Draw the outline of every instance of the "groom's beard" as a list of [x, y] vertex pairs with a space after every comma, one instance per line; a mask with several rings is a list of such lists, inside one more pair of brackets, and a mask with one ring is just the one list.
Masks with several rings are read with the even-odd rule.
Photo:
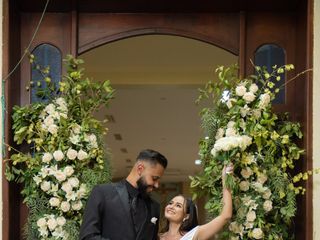
[[143, 196], [143, 197], [148, 195], [148, 191], [147, 193], [148, 186], [149, 187], [153, 188], [153, 186], [147, 184], [144, 177], [142, 175], [137, 181], [137, 185], [139, 193]]

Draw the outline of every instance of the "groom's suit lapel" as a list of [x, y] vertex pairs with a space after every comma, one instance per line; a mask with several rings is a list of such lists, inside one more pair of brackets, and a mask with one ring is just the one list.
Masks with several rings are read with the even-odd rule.
[[118, 194], [121, 201], [122, 209], [125, 212], [124, 221], [127, 219], [129, 226], [131, 226], [134, 234], [135, 230], [134, 232], [134, 226], [131, 215], [129, 203], [129, 197], [127, 189], [125, 185], [124, 181], [122, 181], [113, 184]]

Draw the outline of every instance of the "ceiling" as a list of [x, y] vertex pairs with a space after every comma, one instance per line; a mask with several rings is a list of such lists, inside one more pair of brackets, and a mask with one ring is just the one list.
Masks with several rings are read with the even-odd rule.
[[237, 62], [237, 56], [215, 46], [195, 40], [176, 36], [162, 35], [147, 35], [122, 40], [105, 45], [92, 50], [80, 56], [85, 62], [86, 75], [98, 81], [109, 79], [116, 92], [115, 99], [111, 101], [110, 108], [101, 110], [96, 114], [100, 118], [108, 114], [109, 121], [108, 125], [109, 131], [106, 139], [106, 143], [111, 153], [111, 160], [114, 178], [121, 178], [127, 175], [135, 161], [136, 157], [140, 150], [150, 148], [158, 151], [167, 157], [169, 164], [162, 181], [173, 182], [186, 181], [189, 176], [201, 170], [200, 166], [195, 165], [195, 161], [198, 157], [198, 140], [204, 135], [201, 131], [199, 112], [202, 106], [196, 106], [195, 101], [198, 95], [198, 88], [203, 86], [209, 80], [214, 78], [214, 70], [219, 65], [229, 65]]

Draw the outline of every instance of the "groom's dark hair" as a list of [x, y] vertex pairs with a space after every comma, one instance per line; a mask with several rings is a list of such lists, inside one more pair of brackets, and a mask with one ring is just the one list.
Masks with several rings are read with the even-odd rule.
[[137, 161], [142, 160], [140, 161], [145, 161], [149, 162], [154, 165], [158, 163], [159, 164], [165, 168], [167, 167], [168, 162], [166, 158], [160, 153], [154, 150], [149, 149], [145, 149], [140, 152], [137, 157]]

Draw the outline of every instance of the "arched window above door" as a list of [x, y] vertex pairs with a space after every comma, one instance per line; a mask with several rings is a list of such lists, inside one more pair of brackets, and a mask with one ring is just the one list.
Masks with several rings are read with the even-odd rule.
[[[254, 64], [257, 66], [266, 66], [268, 71], [271, 72], [272, 70], [272, 66], [276, 65], [279, 66], [283, 66], [285, 63], [286, 56], [285, 51], [283, 48], [277, 45], [273, 44], [265, 44], [261, 46], [255, 51], [254, 58]], [[286, 98], [286, 93], [285, 88], [282, 88], [276, 96], [276, 97], [273, 101], [274, 104], [285, 104]], [[281, 77], [280, 81], [273, 80], [275, 83], [275, 88], [279, 87], [285, 83], [285, 75], [281, 75]]]
[[[56, 47], [50, 44], [45, 43], [39, 45], [33, 50], [32, 54], [35, 56], [36, 64], [42, 67], [50, 66], [50, 77], [52, 82], [57, 86], [61, 80], [62, 66], [62, 58], [60, 50]], [[39, 81], [41, 82], [41, 88], [45, 88], [47, 84], [46, 83], [40, 71], [33, 67], [32, 66], [31, 73], [31, 80], [35, 83]], [[36, 88], [31, 88], [31, 95], [30, 99], [31, 103], [37, 102], [46, 101], [44, 98], [37, 96], [37, 92]]]

